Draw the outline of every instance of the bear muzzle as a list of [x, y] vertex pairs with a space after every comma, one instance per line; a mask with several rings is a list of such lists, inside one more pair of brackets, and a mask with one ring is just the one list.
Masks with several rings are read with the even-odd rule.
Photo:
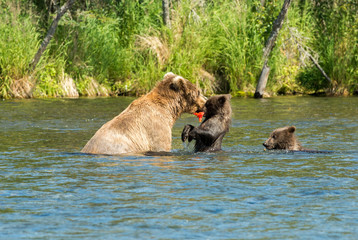
[[200, 95], [198, 100], [198, 104], [197, 108], [195, 112], [204, 112], [204, 107], [207, 100], [207, 98], [201, 94]]
[[274, 148], [271, 146], [266, 142], [264, 142], [263, 145], [266, 149], [271, 150]]

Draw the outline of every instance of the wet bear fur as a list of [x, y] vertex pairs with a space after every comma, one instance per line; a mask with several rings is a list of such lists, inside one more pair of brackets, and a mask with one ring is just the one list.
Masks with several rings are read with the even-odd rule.
[[133, 101], [126, 109], [113, 119], [103, 125], [87, 143], [84, 147], [81, 152], [92, 154], [103, 154], [114, 155], [126, 153], [141, 153], [149, 151], [159, 152], [164, 151], [170, 151], [172, 142], [172, 128], [175, 122], [182, 113], [193, 113], [197, 111], [202, 110], [207, 99], [202, 96], [199, 88], [184, 78], [173, 73], [169, 72], [164, 77], [162, 81], [158, 82], [154, 88], [147, 94]]
[[297, 139], [294, 133], [297, 127], [293, 126], [285, 126], [287, 127], [279, 128], [277, 129], [272, 132], [270, 136], [263, 144], [267, 150], [285, 150], [300, 151], [309, 150], [302, 147], [300, 142]]
[[228, 95], [219, 95], [209, 98], [205, 104], [204, 109], [204, 115], [205, 119], [197, 128], [189, 124], [185, 126], [182, 132], [182, 140], [184, 143], [187, 139], [190, 143], [193, 139], [196, 140], [194, 151], [197, 152], [212, 152], [221, 150], [222, 141], [225, 135], [229, 130], [231, 122], [231, 117], [232, 111], [230, 103], [231, 95], [227, 94]]

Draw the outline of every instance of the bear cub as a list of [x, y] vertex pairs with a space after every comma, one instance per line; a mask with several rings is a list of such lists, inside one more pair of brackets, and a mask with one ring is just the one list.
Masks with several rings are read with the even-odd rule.
[[183, 129], [181, 138], [184, 143], [187, 139], [190, 143], [193, 139], [196, 140], [194, 152], [212, 152], [221, 150], [222, 141], [226, 133], [229, 129], [231, 122], [231, 117], [232, 111], [230, 103], [231, 96], [229, 93], [225, 95], [219, 95], [211, 97], [208, 99], [204, 106], [204, 121], [197, 127], [187, 124]]
[[279, 128], [277, 129], [272, 132], [270, 136], [263, 144], [266, 149], [271, 150], [284, 150], [299, 151], [303, 151], [307, 150], [302, 147], [300, 143], [296, 138], [294, 134], [296, 127], [294, 126], [285, 126], [287, 127]]

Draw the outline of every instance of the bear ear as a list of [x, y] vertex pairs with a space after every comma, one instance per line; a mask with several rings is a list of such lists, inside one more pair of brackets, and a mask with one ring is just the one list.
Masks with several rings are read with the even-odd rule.
[[296, 127], [294, 126], [290, 126], [289, 128], [288, 126], [288, 130], [290, 133], [294, 133], [296, 129]]
[[218, 99], [219, 104], [223, 105], [226, 101], [227, 100], [225, 94], [224, 96], [220, 96]]
[[174, 82], [175, 83], [170, 83], [170, 86], [169, 86], [171, 90], [175, 90], [173, 91], [177, 92], [179, 91], [179, 85], [178, 84]]
[[226, 98], [229, 100], [231, 100], [232, 97], [231, 94], [225, 94]]
[[176, 77], [176, 75], [174, 73], [170, 72], [169, 72], [165, 74], [163, 78], [163, 79], [167, 79]]
[[172, 81], [169, 86], [170, 88], [171, 89], [177, 92], [181, 89], [184, 88], [183, 78], [179, 76], [176, 76]]

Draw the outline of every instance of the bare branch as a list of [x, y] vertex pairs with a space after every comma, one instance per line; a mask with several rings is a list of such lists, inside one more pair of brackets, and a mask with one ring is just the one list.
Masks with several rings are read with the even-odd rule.
[[[298, 50], [303, 54], [309, 58], [314, 64], [326, 79], [330, 82], [332, 82], [328, 75], [327, 75], [323, 69], [319, 64], [317, 59], [319, 58], [317, 56], [316, 58], [311, 55], [309, 51], [313, 52], [313, 50], [302, 44], [299, 40], [300, 37], [297, 35], [299, 35], [298, 33], [294, 33], [294, 29], [293, 28], [289, 28], [290, 34], [293, 40], [296, 44], [298, 46]], [[315, 55], [317, 55], [316, 53]], [[307, 49], [309, 50], [306, 50]]]
[[58, 23], [62, 17], [73, 4], [76, 1], [74, 0], [68, 0], [59, 10], [56, 17], [53, 21], [48, 31], [46, 36], [41, 44], [41, 45], [32, 61], [29, 66], [30, 67], [30, 71], [33, 72], [41, 57], [43, 53], [46, 49], [55, 32], [58, 25]]

